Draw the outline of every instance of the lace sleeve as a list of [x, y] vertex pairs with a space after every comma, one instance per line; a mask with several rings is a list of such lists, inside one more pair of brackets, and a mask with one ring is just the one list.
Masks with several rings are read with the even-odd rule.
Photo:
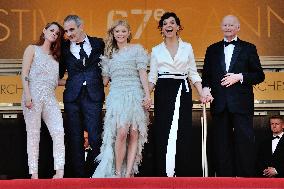
[[106, 56], [102, 56], [101, 54], [100, 58], [101, 58], [100, 64], [102, 72], [102, 76], [110, 77], [109, 68], [109, 60]]
[[137, 45], [137, 52], [136, 57], [137, 69], [140, 70], [138, 69], [143, 69], [147, 70], [147, 67], [149, 63], [149, 58], [146, 51], [141, 45]]

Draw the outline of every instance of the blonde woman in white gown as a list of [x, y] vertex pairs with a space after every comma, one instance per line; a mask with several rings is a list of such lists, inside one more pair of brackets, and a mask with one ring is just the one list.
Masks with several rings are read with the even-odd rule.
[[108, 35], [106, 40], [105, 55], [102, 59], [101, 65], [103, 78], [105, 87], [110, 81], [110, 86], [109, 93], [106, 99], [106, 113], [104, 122], [103, 143], [101, 147], [101, 151], [96, 160], [100, 162], [94, 173], [93, 177], [131, 177], [138, 172], [138, 167], [142, 159], [142, 151], [147, 138], [148, 113], [147, 110], [151, 105], [151, 101], [148, 87], [147, 76], [147, 71], [148, 57], [142, 46], [137, 44], [129, 44], [131, 39], [130, 28], [126, 20], [117, 20], [108, 31]]

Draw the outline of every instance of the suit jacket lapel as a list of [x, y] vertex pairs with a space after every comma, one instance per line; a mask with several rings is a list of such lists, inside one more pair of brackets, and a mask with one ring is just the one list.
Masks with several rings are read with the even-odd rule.
[[[281, 145], [284, 145], [284, 137], [282, 136], [277, 145], [276, 148], [273, 154], [273, 155], [278, 153], [277, 152], [279, 150], [279, 148], [281, 148]], [[283, 153], [282, 151], [281, 153]], [[275, 153], [276, 152], [276, 153]]]
[[91, 61], [89, 61], [93, 58], [96, 48], [97, 48], [96, 44], [94, 40], [95, 39], [89, 36], [88, 37], [89, 41], [92, 48], [91, 52], [89, 56], [88, 61], [86, 61], [86, 67], [89, 65]]
[[218, 48], [219, 60], [221, 61], [219, 61], [221, 65], [223, 73], [226, 73], [226, 68], [225, 59], [224, 48], [224, 44], [223, 46], [224, 42], [225, 41], [221, 41]]
[[73, 59], [75, 60], [71, 62], [74, 62], [75, 66], [80, 68], [84, 67], [82, 63], [83, 62], [78, 62], [81, 60], [79, 60], [74, 56], [70, 50], [70, 48], [71, 42], [68, 40], [65, 45], [66, 45], [64, 49], [65, 49], [67, 56], [68, 56]]
[[230, 64], [228, 72], [230, 72], [228, 73], [232, 72], [233, 67], [235, 64], [238, 56], [241, 50], [241, 48], [240, 39], [238, 39], [234, 49]]
[[88, 38], [92, 48], [91, 53], [89, 57], [91, 57], [91, 56], [94, 52], [94, 51], [96, 48], [96, 42], [95, 44], [94, 39], [89, 36], [88, 37]]

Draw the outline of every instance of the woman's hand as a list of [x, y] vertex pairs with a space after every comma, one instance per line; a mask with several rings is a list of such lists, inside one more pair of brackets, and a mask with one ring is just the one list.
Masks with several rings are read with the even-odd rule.
[[208, 87], [204, 87], [202, 90], [202, 92], [200, 98], [201, 103], [202, 103], [204, 104], [210, 102], [208, 103], [212, 103], [213, 99], [214, 100], [213, 96], [212, 96], [210, 91], [211, 91]]
[[59, 79], [58, 82], [58, 86], [65, 86], [66, 82], [66, 80], [64, 79]]
[[33, 105], [32, 103], [32, 99], [30, 98], [26, 98], [25, 103], [25, 107], [29, 109], [31, 109]]
[[143, 100], [142, 104], [144, 108], [148, 111], [150, 110], [152, 103], [152, 99], [149, 97], [144, 97]]

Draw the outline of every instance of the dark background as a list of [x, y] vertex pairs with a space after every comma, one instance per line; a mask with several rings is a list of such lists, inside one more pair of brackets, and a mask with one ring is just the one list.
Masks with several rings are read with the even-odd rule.
[[[29, 178], [28, 170], [26, 146], [26, 133], [24, 119], [22, 114], [20, 111], [15, 113], [18, 117], [15, 119], [2, 118], [4, 113], [0, 113], [0, 179]], [[190, 176], [197, 177], [202, 176], [201, 161], [201, 125], [200, 118], [202, 113], [201, 110], [193, 110], [193, 125], [191, 138], [192, 142], [190, 147], [192, 154], [190, 161], [192, 162], [192, 168], [190, 171]], [[52, 145], [52, 141], [48, 131], [44, 123], [42, 122], [40, 146], [39, 171], [39, 178], [51, 178], [54, 173], [53, 168]], [[152, 128], [155, 126], [151, 124], [149, 127], [149, 136], [148, 138], [149, 142], [145, 145], [142, 164], [140, 168], [140, 172], [138, 176], [154, 176], [153, 172], [154, 166], [152, 162], [153, 154], [154, 150], [151, 142], [154, 136], [152, 134]], [[256, 135], [257, 144], [263, 137], [270, 134], [268, 122], [269, 120], [269, 115], [279, 114], [279, 111], [268, 111], [268, 115], [260, 116], [254, 116], [254, 127]], [[209, 171], [209, 176], [214, 176], [215, 174], [213, 170], [212, 157], [212, 128], [211, 124], [210, 113], [207, 111], [208, 123], [208, 136], [207, 151]], [[153, 114], [151, 114], [151, 120], [153, 120]], [[66, 174], [68, 174], [68, 168], [67, 170]], [[63, 117], [65, 118], [64, 112]]]

